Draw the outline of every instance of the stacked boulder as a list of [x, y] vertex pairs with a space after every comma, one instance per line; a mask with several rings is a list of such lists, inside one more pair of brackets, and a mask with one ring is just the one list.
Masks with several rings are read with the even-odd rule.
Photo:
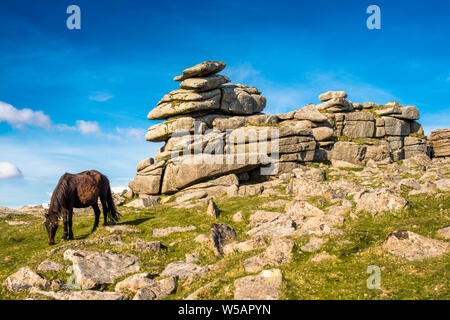
[[[225, 68], [225, 63], [214, 61], [207, 61], [183, 71], [182, 75], [173, 79], [180, 82], [180, 88], [165, 95], [155, 108], [148, 115], [149, 120], [166, 120], [150, 127], [146, 135], [146, 140], [154, 142], [165, 142], [164, 146], [159, 150], [154, 159], [150, 158], [140, 162], [137, 167], [137, 177], [129, 184], [134, 193], [155, 195], [173, 193], [184, 189], [199, 193], [214, 190], [214, 193], [236, 193], [240, 181], [250, 179], [252, 171], [263, 166], [276, 166], [287, 170], [299, 161], [313, 161], [316, 143], [309, 128], [293, 125], [279, 127], [277, 116], [261, 114], [267, 101], [256, 88], [239, 84], [228, 84], [229, 78], [216, 74]], [[283, 155], [273, 161], [270, 157], [275, 152]], [[318, 116], [323, 117], [316, 109]]]
[[[180, 82], [180, 89], [167, 93], [148, 115], [149, 120], [165, 120], [150, 127], [146, 135], [147, 140], [153, 142], [166, 142], [153, 158], [145, 159], [138, 164], [136, 177], [129, 185], [134, 193], [153, 195], [181, 192], [180, 199], [201, 198], [225, 193], [235, 195], [246, 189], [242, 182], [269, 178], [273, 174], [289, 172], [305, 163], [330, 161], [336, 166], [363, 166], [369, 161], [386, 164], [429, 152], [421, 124], [416, 122], [419, 118], [419, 110], [413, 106], [404, 107], [394, 101], [382, 106], [372, 102], [356, 103], [347, 100], [347, 93], [343, 91], [328, 91], [319, 96], [320, 103], [316, 105], [311, 104], [284, 114], [268, 115], [262, 113], [267, 102], [258, 89], [240, 84], [229, 84], [230, 80], [225, 76], [217, 74], [225, 68], [224, 62], [207, 61], [185, 70], [173, 80]], [[435, 155], [448, 155], [449, 130], [436, 132], [429, 142], [436, 147]]]
[[404, 107], [394, 101], [382, 106], [372, 102], [360, 103], [353, 103], [345, 99], [347, 95], [342, 90], [321, 94], [319, 100], [327, 100], [315, 107], [325, 112], [329, 123], [334, 130], [337, 142], [331, 145], [323, 157], [338, 164], [345, 164], [363, 165], [371, 160], [384, 164], [412, 157], [418, 154], [427, 154], [427, 146], [422, 126], [415, 121], [419, 119], [419, 110], [413, 106]]
[[439, 129], [432, 132], [431, 131], [431, 135], [428, 137], [430, 147], [432, 148], [433, 152], [433, 156], [437, 158], [443, 158], [450, 157], [450, 128], [445, 128], [447, 129]]

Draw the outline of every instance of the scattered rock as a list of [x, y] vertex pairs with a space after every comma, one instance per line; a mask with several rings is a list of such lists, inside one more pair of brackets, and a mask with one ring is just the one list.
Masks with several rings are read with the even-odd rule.
[[57, 272], [63, 269], [64, 267], [64, 265], [48, 260], [44, 260], [37, 268], [37, 271], [52, 271]]
[[49, 282], [41, 276], [36, 273], [28, 267], [23, 267], [13, 274], [6, 278], [3, 284], [8, 290], [14, 292], [27, 290], [34, 287], [39, 288], [45, 288], [49, 286]]
[[177, 288], [177, 277], [170, 277], [158, 281], [151, 285], [140, 288], [136, 293], [133, 300], [156, 300], [161, 299], [175, 292]]
[[392, 254], [400, 256], [411, 261], [421, 259], [425, 259], [439, 256], [447, 252], [450, 246], [449, 243], [421, 236], [410, 231], [404, 231], [400, 230], [390, 233], [382, 247]]
[[75, 250], [69, 249], [64, 252], [64, 259], [72, 262], [74, 273], [78, 282], [84, 290], [95, 289], [101, 288], [105, 285], [113, 283], [116, 279], [131, 273], [139, 272], [139, 267], [140, 259], [133, 255], [129, 254], [116, 254], [109, 252], [98, 252], [79, 250]]
[[133, 300], [155, 300], [163, 298], [175, 292], [177, 288], [178, 277], [172, 277], [172, 276], [158, 281], [152, 280], [155, 276], [148, 273], [142, 273], [131, 276], [120, 282], [115, 286], [115, 292], [131, 292], [136, 293]]
[[291, 252], [295, 243], [292, 240], [280, 238], [276, 238], [278, 239], [273, 239], [270, 245], [265, 252], [253, 257], [249, 258], [244, 261], [244, 267], [245, 271], [250, 273], [257, 272], [263, 269], [268, 266], [278, 266], [291, 260]]
[[279, 297], [279, 292], [281, 288], [282, 282], [282, 275], [280, 269], [273, 269], [269, 270], [265, 270], [257, 275], [248, 276], [235, 280], [234, 285], [235, 289], [234, 298], [236, 300], [277, 300]]
[[239, 211], [233, 215], [232, 220], [234, 222], [242, 222], [243, 220], [243, 215], [241, 211]]
[[192, 263], [188, 263], [184, 261], [176, 261], [178, 262], [173, 262], [167, 265], [161, 275], [171, 277], [171, 276], [176, 277], [180, 279], [185, 279], [191, 276], [199, 277], [208, 272], [208, 269]]
[[323, 211], [305, 201], [299, 200], [295, 200], [290, 202], [286, 205], [286, 213], [289, 214], [293, 215], [293, 214], [305, 216], [305, 217], [312, 216], [317, 216], [322, 215], [325, 213]]
[[105, 292], [92, 290], [72, 291], [74, 290], [68, 291], [61, 291], [57, 292], [40, 290], [36, 288], [32, 288], [30, 291], [31, 294], [43, 295], [52, 298], [56, 300], [125, 300], [128, 298], [125, 294], [114, 292]]
[[209, 242], [210, 240], [210, 238], [205, 234], [201, 234], [197, 236], [196, 237], [194, 240], [195, 242], [200, 243]]
[[237, 237], [236, 231], [230, 226], [224, 223], [216, 223], [211, 226], [211, 241], [214, 252], [216, 256], [223, 256], [223, 246], [231, 240], [235, 240]]
[[12, 226], [27, 225], [30, 223], [28, 222], [23, 221], [11, 220], [7, 220], [5, 221], [8, 225]]
[[185, 300], [196, 300], [197, 296], [206, 290], [214, 285], [217, 281], [218, 280], [213, 280], [215, 281], [210, 282], [207, 284], [201, 287], [193, 292], [184, 299]]
[[446, 226], [440, 229], [439, 229], [437, 233], [439, 237], [446, 239], [450, 239], [450, 225], [448, 226]]
[[158, 228], [153, 229], [153, 237], [163, 237], [168, 235], [172, 233], [179, 232], [184, 232], [196, 230], [196, 227], [194, 226], [189, 226], [185, 227], [171, 227], [158, 229]]
[[161, 242], [159, 241], [154, 241], [148, 242], [144, 241], [141, 239], [137, 239], [135, 243], [134, 244], [136, 251], [143, 253], [153, 252], [157, 252], [161, 250]]
[[318, 251], [323, 243], [325, 241], [319, 238], [311, 237], [313, 238], [310, 238], [309, 242], [300, 248], [301, 251], [310, 253], [313, 252]]
[[185, 261], [188, 263], [195, 263], [199, 261], [200, 257], [200, 253], [196, 252], [195, 253], [187, 254], [186, 255]]
[[136, 292], [140, 289], [147, 286], [151, 286], [155, 284], [155, 281], [152, 279], [156, 277], [156, 276], [149, 273], [138, 273], [140, 274], [135, 274], [119, 282], [115, 285], [115, 291], [118, 292], [126, 293], [128, 291], [135, 293]]
[[213, 219], [217, 219], [219, 217], [220, 213], [220, 211], [215, 203], [211, 198], [208, 202], [207, 214], [213, 218]]
[[312, 262], [318, 262], [331, 260], [335, 260], [337, 258], [326, 253], [321, 253], [314, 256], [309, 260]]
[[111, 233], [136, 233], [140, 231], [134, 228], [121, 225], [115, 225], [113, 226], [106, 226], [105, 229]]
[[230, 254], [236, 251], [239, 252], [246, 252], [266, 247], [267, 244], [263, 236], [257, 236], [255, 237], [250, 239], [242, 242], [236, 242], [228, 244], [223, 247], [223, 251], [225, 255]]
[[355, 195], [354, 199], [357, 204], [356, 208], [357, 212], [362, 211], [366, 211], [374, 215], [381, 212], [386, 211], [395, 210], [399, 210], [403, 208], [407, 205], [407, 200], [396, 194], [389, 189], [384, 188], [377, 190], [365, 190]]

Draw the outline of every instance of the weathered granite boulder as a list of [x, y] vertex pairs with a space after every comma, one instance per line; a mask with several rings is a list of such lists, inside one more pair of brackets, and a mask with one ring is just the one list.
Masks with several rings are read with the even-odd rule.
[[354, 200], [357, 204], [356, 211], [365, 211], [369, 212], [374, 215], [381, 212], [386, 211], [395, 210], [399, 210], [403, 208], [407, 205], [407, 200], [389, 189], [383, 188], [378, 190], [365, 190], [356, 194]]
[[225, 76], [217, 75], [209, 75], [209, 76], [189, 78], [182, 81], [180, 85], [181, 89], [194, 90], [198, 92], [213, 90], [217, 88], [223, 84], [230, 82], [229, 78]]
[[57, 272], [63, 269], [64, 267], [64, 265], [57, 263], [53, 261], [48, 260], [44, 260], [37, 268], [37, 271], [52, 271]]
[[415, 260], [431, 258], [442, 255], [448, 251], [450, 247], [449, 243], [421, 236], [410, 231], [404, 231], [400, 230], [390, 233], [382, 247], [392, 254], [400, 256], [410, 261]]
[[295, 111], [294, 115], [293, 113], [293, 118], [300, 120], [308, 120], [314, 122], [323, 122], [327, 120], [327, 117], [320, 112], [318, 110], [314, 105], [310, 104], [309, 104]]
[[140, 259], [133, 255], [129, 254], [116, 254], [108, 252], [98, 252], [79, 250], [75, 250], [69, 249], [64, 252], [64, 259], [73, 262], [73, 268], [77, 281], [81, 286], [83, 290], [97, 289], [112, 283], [117, 279], [125, 275], [139, 271], [139, 267]]
[[450, 155], [450, 127], [445, 129], [434, 130], [428, 138], [428, 139], [433, 150], [433, 153], [434, 157], [449, 157]]
[[291, 259], [292, 255], [291, 253], [294, 246], [294, 242], [292, 240], [280, 238], [275, 238], [277, 239], [273, 239], [270, 245], [265, 252], [253, 257], [246, 259], [243, 264], [246, 272], [251, 273], [257, 272], [269, 266], [278, 266], [284, 263], [288, 263]]
[[201, 155], [183, 156], [171, 161], [166, 167], [163, 179], [161, 193], [168, 193], [175, 192], [181, 189], [199, 182], [218, 177], [226, 174], [243, 172], [256, 168], [261, 164], [270, 162], [266, 155], [247, 155], [242, 164], [237, 161], [231, 161], [224, 155], [217, 156], [200, 154]]
[[176, 277], [180, 279], [185, 279], [189, 277], [199, 277], [203, 275], [208, 272], [208, 269], [192, 263], [188, 263], [184, 261], [171, 262], [173, 263], [168, 264], [161, 274], [161, 275], [171, 277]]
[[211, 226], [211, 242], [213, 250], [216, 256], [222, 256], [224, 252], [223, 251], [223, 247], [229, 242], [233, 240], [237, 239], [237, 234], [235, 230], [230, 226], [224, 223], [216, 223]]
[[235, 280], [234, 285], [235, 289], [234, 298], [236, 300], [277, 300], [279, 297], [279, 292], [281, 288], [282, 282], [282, 275], [280, 269], [271, 269], [269, 270], [265, 270], [256, 275], [247, 276], [239, 279]]
[[222, 62], [216, 61], [206, 61], [189, 68], [188, 68], [183, 71], [181, 76], [174, 77], [174, 81], [182, 81], [188, 78], [196, 77], [205, 76], [217, 73], [223, 70], [226, 66], [226, 64]]
[[324, 93], [323, 93], [319, 96], [319, 100], [324, 102], [335, 98], [343, 98], [343, 99], [347, 98], [347, 93], [344, 91], [329, 91]]
[[13, 274], [4, 280], [3, 285], [10, 291], [14, 292], [27, 290], [34, 287], [37, 288], [45, 288], [49, 286], [49, 281], [45, 279], [41, 276], [36, 273], [28, 267], [23, 267]]

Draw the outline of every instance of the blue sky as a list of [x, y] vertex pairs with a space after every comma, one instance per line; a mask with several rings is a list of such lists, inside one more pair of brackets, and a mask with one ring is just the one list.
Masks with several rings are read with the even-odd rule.
[[[449, 62], [450, 36], [450, 3], [446, 1], [280, 1], [119, 1], [43, 0], [39, 1], [1, 0], [0, 5], [0, 206], [16, 206], [46, 202], [62, 173], [96, 169], [108, 174], [114, 187], [125, 186], [134, 177], [136, 162], [154, 155], [160, 144], [144, 142], [145, 131], [152, 123], [145, 116], [164, 94], [178, 87], [171, 79], [185, 68], [206, 60], [219, 60], [228, 63], [224, 72], [232, 81], [255, 86], [267, 97], [266, 114], [289, 111], [309, 103], [318, 103], [317, 96], [326, 90], [346, 90], [351, 101], [385, 103], [394, 99], [405, 105], [416, 105], [421, 112], [421, 122], [427, 132], [440, 127], [448, 127], [450, 122], [450, 66]], [[66, 7], [76, 3], [81, 9], [81, 30], [67, 30], [66, 25]], [[370, 30], [366, 27], [367, 7], [374, 4], [381, 8], [381, 30]]]

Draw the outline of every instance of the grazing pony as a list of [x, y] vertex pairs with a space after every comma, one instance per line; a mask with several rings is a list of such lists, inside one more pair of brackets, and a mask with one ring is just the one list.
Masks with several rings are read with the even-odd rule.
[[116, 210], [113, 200], [109, 181], [107, 177], [94, 169], [76, 174], [65, 173], [60, 179], [53, 193], [49, 207], [48, 213], [45, 214], [46, 219], [44, 223], [48, 234], [48, 241], [49, 245], [55, 244], [55, 236], [58, 226], [59, 217], [63, 217], [64, 232], [61, 240], [73, 240], [72, 225], [73, 208], [86, 208], [92, 205], [95, 215], [95, 220], [92, 232], [94, 232], [98, 226], [101, 212], [98, 205], [98, 198], [100, 198], [103, 209], [104, 219], [104, 226], [110, 222], [115, 222], [119, 221], [120, 215]]

